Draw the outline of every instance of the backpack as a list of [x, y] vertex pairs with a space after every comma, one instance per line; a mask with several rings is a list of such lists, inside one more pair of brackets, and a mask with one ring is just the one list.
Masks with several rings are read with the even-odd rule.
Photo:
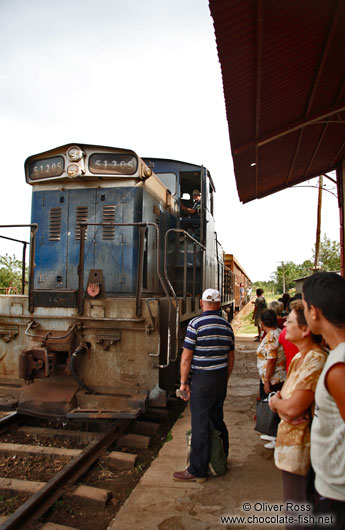
[[[208, 475], [215, 476], [220, 476], [225, 474], [227, 467], [227, 458], [224, 451], [223, 444], [220, 431], [216, 430], [211, 425], [211, 452], [209, 465], [208, 470]], [[191, 430], [186, 431], [187, 441], [187, 468], [189, 465], [190, 459], [192, 432]]]

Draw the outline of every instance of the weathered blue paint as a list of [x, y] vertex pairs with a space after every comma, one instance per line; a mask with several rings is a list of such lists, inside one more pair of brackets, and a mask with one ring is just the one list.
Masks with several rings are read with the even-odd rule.
[[[34, 191], [32, 205], [32, 223], [38, 223], [37, 241], [35, 259], [35, 289], [77, 289], [78, 283], [77, 271], [79, 260], [80, 240], [76, 238], [77, 225], [76, 220], [76, 212], [78, 207], [87, 207], [87, 223], [103, 223], [103, 206], [115, 206], [115, 223], [136, 223], [142, 221], [142, 200], [143, 190], [139, 186], [130, 188], [82, 189]], [[121, 293], [134, 293], [136, 288], [138, 259], [138, 244], [139, 238], [138, 229], [134, 227], [115, 227], [114, 239], [108, 240], [103, 239], [103, 228], [99, 226], [88, 226], [85, 244], [84, 281], [85, 287], [90, 269], [102, 269], [105, 282], [105, 287], [108, 294]], [[60, 241], [49, 241], [49, 222], [51, 208], [61, 208], [61, 220]]]

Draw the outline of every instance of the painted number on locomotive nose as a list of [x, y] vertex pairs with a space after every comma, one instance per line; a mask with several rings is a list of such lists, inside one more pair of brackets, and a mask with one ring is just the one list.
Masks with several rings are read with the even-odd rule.
[[55, 157], [33, 161], [30, 165], [29, 170], [29, 177], [34, 180], [36, 179], [53, 177], [62, 175], [64, 168], [64, 159], [60, 156]]
[[100, 173], [118, 175], [118, 174], [131, 175], [135, 173], [137, 169], [137, 159], [132, 155], [123, 154], [105, 153], [98, 153], [90, 156], [89, 163], [89, 168], [91, 173], [95, 173], [100, 174]]

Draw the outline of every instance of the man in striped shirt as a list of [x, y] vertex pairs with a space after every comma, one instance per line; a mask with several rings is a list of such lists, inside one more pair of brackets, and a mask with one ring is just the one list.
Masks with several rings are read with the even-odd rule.
[[[220, 314], [220, 305], [221, 297], [219, 291], [212, 289], [206, 289], [202, 295], [201, 304], [203, 311], [202, 315], [191, 320], [187, 328], [183, 349], [180, 368], [181, 378], [180, 390], [186, 401], [190, 400], [192, 435], [190, 464], [187, 470], [173, 473], [174, 480], [204, 482], [207, 478], [207, 474], [211, 448], [211, 425], [221, 432], [225, 453], [228, 454], [229, 445], [227, 428], [223, 420], [223, 406], [226, 395], [227, 382], [233, 368], [234, 360], [234, 336], [231, 326]], [[191, 388], [188, 381], [190, 370], [192, 369]]]

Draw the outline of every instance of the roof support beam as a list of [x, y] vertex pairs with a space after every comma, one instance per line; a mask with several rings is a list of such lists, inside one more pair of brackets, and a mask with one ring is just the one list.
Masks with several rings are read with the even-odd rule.
[[323, 128], [322, 132], [320, 136], [317, 144], [311, 157], [309, 161], [309, 163], [304, 173], [305, 176], [308, 175], [314, 160], [318, 152], [323, 140], [326, 133], [328, 127], [328, 123], [326, 123]]
[[[256, 71], [256, 112], [255, 135], [256, 140], [259, 138], [260, 120], [261, 96], [262, 78], [262, 64], [263, 42], [263, 0], [257, 0], [257, 48]], [[259, 171], [258, 168], [258, 149], [256, 146], [255, 151], [255, 193], [257, 196], [258, 192]]]
[[333, 106], [328, 112], [322, 113], [322, 112], [308, 118], [297, 121], [293, 124], [286, 128], [283, 128], [272, 133], [264, 136], [260, 139], [251, 141], [238, 147], [234, 149], [234, 154], [237, 155], [246, 152], [251, 149], [262, 146], [298, 130], [302, 129], [307, 126], [317, 123], [317, 122], [335, 114], [345, 111], [345, 107], [344, 103], [337, 106]]
[[341, 2], [338, 2], [336, 6], [334, 14], [332, 18], [332, 22], [328, 32], [327, 39], [323, 49], [322, 55], [314, 82], [305, 113], [305, 117], [309, 116], [317, 91], [319, 87], [319, 83], [325, 67], [327, 58], [330, 50], [336, 28], [339, 21], [339, 13], [341, 9]]
[[[340, 2], [336, 7], [334, 16], [332, 18], [332, 22], [328, 32], [327, 40], [323, 48], [322, 56], [318, 68], [309, 98], [304, 116], [306, 119], [310, 114], [319, 85], [320, 80], [324, 70], [331, 45], [338, 22], [339, 18], [338, 15], [340, 8]], [[298, 141], [288, 175], [285, 181], [288, 184], [293, 173], [295, 163], [302, 141], [303, 129], [300, 129]], [[310, 160], [305, 174], [308, 172], [321, 144], [321, 141], [327, 129], [327, 123], [324, 128], [317, 146]]]

